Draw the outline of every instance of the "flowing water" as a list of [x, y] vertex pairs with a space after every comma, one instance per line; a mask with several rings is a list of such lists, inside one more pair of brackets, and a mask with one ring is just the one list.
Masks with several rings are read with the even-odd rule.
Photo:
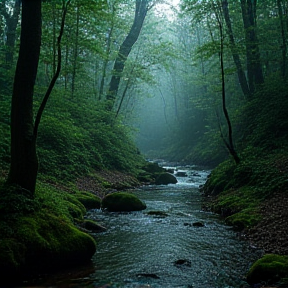
[[[178, 177], [177, 185], [159, 186], [148, 186], [133, 192], [146, 203], [147, 209], [141, 212], [123, 213], [110, 213], [99, 210], [90, 210], [87, 217], [97, 221], [107, 228], [106, 232], [93, 235], [97, 242], [97, 251], [93, 258], [91, 267], [69, 271], [61, 281], [51, 278], [41, 286], [58, 287], [94, 287], [118, 287], [185, 288], [245, 288], [250, 286], [245, 282], [245, 274], [253, 262], [260, 257], [261, 252], [251, 248], [248, 243], [239, 239], [234, 231], [223, 223], [219, 216], [201, 210], [202, 197], [198, 187], [206, 181], [208, 171], [186, 170], [188, 177]], [[166, 215], [148, 215], [149, 211], [161, 211]], [[194, 226], [197, 222], [201, 227]]]
[[[141, 212], [125, 213], [110, 213], [97, 210], [91, 211], [87, 217], [96, 220], [108, 228], [107, 232], [94, 235], [97, 242], [97, 251], [93, 259], [96, 270], [88, 276], [91, 287], [162, 287], [169, 288], [182, 287], [207, 288], [250, 287], [245, 281], [244, 277], [252, 262], [259, 258], [260, 251], [256, 251], [249, 247], [248, 243], [240, 240], [233, 231], [221, 221], [217, 215], [201, 211], [202, 196], [199, 192], [199, 185], [204, 184], [208, 171], [188, 171], [189, 177], [179, 177], [177, 185], [159, 186], [149, 186], [134, 192], [138, 197], [146, 203], [147, 209]], [[164, 212], [168, 215], [149, 215], [148, 211], [159, 211]], [[203, 223], [204, 227], [197, 227], [195, 223]]]

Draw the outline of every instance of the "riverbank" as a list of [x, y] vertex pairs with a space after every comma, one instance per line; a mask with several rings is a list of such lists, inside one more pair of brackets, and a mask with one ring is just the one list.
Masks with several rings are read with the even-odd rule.
[[101, 198], [112, 191], [133, 188], [141, 183], [133, 176], [115, 171], [100, 171], [91, 176], [78, 179], [76, 183], [56, 183], [44, 177], [38, 181], [35, 195], [32, 199], [22, 188], [5, 185], [6, 172], [2, 170], [0, 180], [0, 195], [1, 199], [0, 212], [0, 267], [1, 275], [0, 284], [20, 284], [24, 281], [30, 281], [39, 274], [75, 266], [80, 266], [90, 261], [96, 250], [96, 243], [93, 237], [87, 234], [88, 230], [82, 229], [79, 225], [84, 219], [85, 214], [89, 209], [100, 208]]
[[263, 250], [264, 254], [288, 255], [288, 214], [287, 210], [288, 200], [288, 155], [284, 150], [272, 151], [266, 152], [256, 148], [252, 148], [246, 150], [242, 155], [242, 161], [236, 166], [232, 160], [227, 160], [214, 169], [203, 188], [202, 192], [206, 199], [204, 207], [221, 215], [225, 219], [226, 223], [234, 227], [244, 239], [250, 242], [251, 246]]

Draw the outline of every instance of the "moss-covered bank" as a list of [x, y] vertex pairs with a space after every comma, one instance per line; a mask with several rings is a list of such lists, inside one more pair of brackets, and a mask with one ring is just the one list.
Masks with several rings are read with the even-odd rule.
[[[288, 230], [287, 232], [288, 218], [287, 208], [288, 202], [288, 153], [284, 150], [266, 151], [268, 150], [249, 147], [241, 155], [241, 163], [236, 166], [232, 160], [227, 160], [213, 170], [202, 190], [203, 193], [206, 197], [204, 207], [222, 215], [227, 223], [236, 229], [242, 231], [242, 235], [253, 245], [264, 250], [264, 253], [271, 253], [276, 254], [271, 264], [265, 266], [265, 272], [261, 272], [253, 266], [248, 275], [249, 281], [254, 284], [264, 281], [266, 283], [274, 283], [279, 280], [283, 281], [282, 276], [273, 267], [280, 266], [275, 264], [280, 259], [282, 255], [288, 255]], [[265, 263], [273, 258], [269, 257], [265, 258]]]
[[83, 220], [88, 209], [99, 209], [104, 196], [114, 191], [130, 188], [140, 185], [139, 181], [133, 176], [116, 171], [107, 171], [102, 171], [80, 178], [74, 183], [54, 182], [41, 175], [37, 185], [35, 197], [31, 198], [28, 192], [16, 186], [8, 186], [4, 185], [6, 173], [0, 179], [0, 266], [1, 276], [0, 283], [19, 284], [39, 273], [62, 269], [68, 266], [77, 266], [90, 261], [96, 250], [95, 240], [85, 232], [97, 232], [106, 231], [104, 227], [92, 221]]
[[84, 194], [79, 191], [73, 194], [64, 191], [60, 191], [47, 184], [38, 184], [35, 198], [32, 199], [28, 192], [16, 186], [7, 186], [2, 184], [0, 188], [0, 261], [1, 283], [9, 282], [9, 284], [16, 283], [21, 283], [22, 279], [32, 277], [31, 272], [35, 275], [44, 271], [57, 269], [73, 265], [77, 265], [89, 261], [96, 250], [96, 244], [93, 238], [89, 235], [79, 230], [74, 224], [74, 217], [81, 219], [86, 212], [86, 208], [81, 201], [89, 207], [93, 207], [97, 200], [96, 196]]

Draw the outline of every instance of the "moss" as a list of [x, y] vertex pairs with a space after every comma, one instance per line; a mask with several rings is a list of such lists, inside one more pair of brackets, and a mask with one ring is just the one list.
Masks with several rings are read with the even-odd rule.
[[79, 192], [75, 194], [76, 199], [84, 205], [84, 206], [87, 210], [94, 209], [100, 209], [101, 205], [101, 198], [91, 193], [87, 192]]
[[[73, 196], [64, 191], [60, 192], [46, 184], [41, 184], [37, 191], [34, 199], [27, 195], [26, 191], [13, 186], [1, 190], [0, 221], [0, 265], [1, 277], [1, 281], [5, 281], [5, 277], [10, 282], [21, 278], [23, 275], [40, 272], [49, 269], [62, 268], [66, 266], [74, 265], [90, 260], [96, 249], [96, 245], [94, 239], [89, 235], [78, 230], [72, 223], [73, 217], [81, 218], [86, 212], [85, 207]], [[19, 199], [19, 203], [15, 200]]]
[[66, 193], [65, 193], [64, 197], [66, 205], [67, 205], [68, 211], [71, 217], [74, 218], [83, 219], [83, 217], [86, 213], [87, 212], [85, 207], [77, 198], [74, 194]]
[[176, 177], [169, 173], [165, 172], [160, 174], [159, 175], [156, 179], [155, 184], [158, 185], [159, 185], [176, 184], [177, 182], [177, 181]]
[[102, 203], [102, 208], [107, 210], [111, 212], [133, 211], [137, 211], [146, 209], [146, 205], [138, 198], [134, 195], [130, 193], [120, 192], [115, 192], [117, 193], [113, 193], [109, 194], [103, 198]]
[[254, 284], [264, 282], [272, 284], [280, 281], [288, 277], [288, 256], [283, 256], [271, 254], [268, 254], [263, 257], [255, 262], [250, 269], [247, 275], [247, 282], [250, 284]]
[[248, 209], [244, 209], [240, 212], [239, 212], [227, 217], [225, 220], [228, 225], [230, 225], [234, 226], [234, 228], [241, 231], [242, 230], [245, 228], [250, 228], [257, 224], [261, 219], [261, 217], [254, 208], [246, 208]]
[[24, 263], [25, 258], [26, 246], [21, 243], [20, 243], [14, 239], [8, 238], [6, 239], [1, 239], [0, 242], [0, 269], [2, 274], [3, 272], [3, 275], [16, 271], [19, 267], [20, 265]]
[[10, 273], [25, 273], [25, 271], [36, 271], [70, 265], [70, 263], [79, 263], [90, 260], [96, 249], [96, 245], [94, 239], [90, 236], [80, 231], [64, 219], [56, 216], [46, 211], [42, 211], [33, 214], [20, 217], [13, 223], [14, 232], [13, 237], [7, 238], [2, 238], [0, 242], [1, 251], [0, 264], [0, 268], [6, 267], [5, 269]]

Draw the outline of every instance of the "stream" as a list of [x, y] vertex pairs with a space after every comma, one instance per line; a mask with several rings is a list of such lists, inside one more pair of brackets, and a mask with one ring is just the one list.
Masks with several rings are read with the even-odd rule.
[[[199, 185], [204, 184], [209, 171], [190, 170], [182, 171], [188, 177], [177, 177], [178, 181], [176, 185], [144, 187], [134, 192], [138, 197], [146, 203], [147, 209], [141, 212], [125, 213], [110, 213], [97, 210], [92, 211], [88, 214], [88, 218], [96, 220], [108, 228], [107, 232], [94, 235], [97, 242], [97, 251], [93, 259], [96, 271], [88, 276], [95, 287], [166, 287], [207, 288], [250, 287], [245, 281], [245, 274], [253, 262], [259, 258], [261, 252], [251, 248], [248, 243], [239, 239], [234, 231], [221, 220], [218, 215], [201, 211], [202, 196], [199, 192]], [[167, 215], [149, 215], [149, 211], [164, 211]]]
[[[59, 287], [64, 288], [71, 287], [106, 288], [110, 287], [145, 288], [246, 288], [250, 287], [245, 281], [245, 275], [252, 263], [261, 256], [261, 251], [254, 249], [246, 242], [240, 239], [234, 231], [222, 221], [218, 215], [201, 210], [202, 196], [199, 192], [199, 186], [204, 184], [209, 172], [192, 168], [179, 171], [187, 177], [177, 177], [178, 183], [173, 185], [153, 186], [147, 186], [132, 192], [147, 204], [147, 209], [139, 212], [125, 213], [111, 213], [99, 210], [90, 210], [87, 215], [88, 219], [94, 220], [107, 228], [106, 232], [98, 233], [93, 235], [97, 243], [97, 250], [89, 267], [68, 272], [61, 280], [51, 277], [42, 287]], [[149, 211], [161, 211], [166, 215], [149, 215]]]

